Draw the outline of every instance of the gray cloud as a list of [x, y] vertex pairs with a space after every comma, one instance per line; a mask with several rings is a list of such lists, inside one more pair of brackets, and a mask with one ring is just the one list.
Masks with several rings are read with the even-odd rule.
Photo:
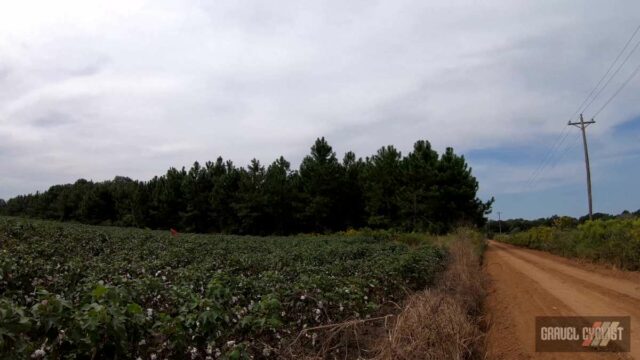
[[[429, 139], [439, 151], [451, 145], [461, 152], [530, 143], [549, 144], [636, 26], [640, 3], [629, 1], [593, 3], [544, 1], [528, 2], [372, 1], [279, 2], [277, 7], [263, 2], [137, 1], [68, 1], [52, 3], [14, 2], [0, 13], [0, 162], [4, 165], [0, 182], [0, 198], [47, 188], [51, 184], [80, 178], [107, 179], [117, 174], [146, 179], [171, 167], [215, 159], [219, 154], [244, 165], [254, 156], [267, 163], [281, 154], [297, 164], [316, 137], [326, 135], [339, 153], [352, 149], [360, 156], [371, 155], [381, 145], [394, 144], [406, 153], [416, 139]], [[538, 164], [494, 163], [472, 164], [481, 178], [484, 195], [511, 190]], [[601, 116], [604, 120], [591, 133], [604, 140], [614, 126], [639, 114], [640, 105], [633, 96], [640, 88], [634, 81]], [[560, 175], [549, 171], [538, 186], [551, 186]], [[568, 158], [568, 169], [579, 168], [579, 159]]]

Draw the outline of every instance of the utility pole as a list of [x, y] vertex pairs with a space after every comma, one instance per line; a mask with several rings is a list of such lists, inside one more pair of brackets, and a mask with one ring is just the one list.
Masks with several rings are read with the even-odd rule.
[[499, 217], [498, 221], [499, 229], [499, 233], [501, 236], [501, 213], [500, 211], [496, 212], [498, 213], [498, 217]]
[[580, 115], [580, 122], [573, 122], [569, 121], [568, 124], [569, 125], [578, 127], [582, 132], [582, 136], [584, 149], [584, 154], [586, 170], [587, 184], [588, 199], [589, 213], [589, 219], [591, 220], [593, 215], [592, 198], [591, 176], [590, 171], [590, 165], [589, 158], [587, 141], [586, 136], [586, 129], [590, 124], [594, 124], [595, 122], [593, 119], [585, 122], [581, 113]]

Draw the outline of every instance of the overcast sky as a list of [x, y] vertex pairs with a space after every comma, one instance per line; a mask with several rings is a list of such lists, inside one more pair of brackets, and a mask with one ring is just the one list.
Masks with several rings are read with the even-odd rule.
[[[640, 21], [640, 1], [313, 1], [86, 1], [22, 1], [3, 2], [0, 6], [0, 199], [47, 189], [52, 184], [73, 182], [79, 178], [106, 180], [122, 174], [142, 181], [163, 173], [171, 166], [179, 167], [214, 159], [219, 155], [245, 166], [253, 156], [267, 164], [282, 154], [297, 166], [317, 136], [325, 136], [340, 156], [349, 149], [364, 158], [383, 145], [393, 144], [406, 154], [417, 139], [428, 139], [439, 152], [449, 145], [467, 157], [481, 185], [480, 197], [496, 196], [495, 210], [503, 211], [503, 217], [535, 217], [556, 214], [580, 215], [586, 212], [585, 174], [578, 129], [571, 129], [558, 154], [531, 184], [527, 181], [564, 130], [567, 121], [607, 69]], [[597, 124], [589, 128], [596, 211], [616, 212], [640, 209], [640, 109], [638, 76], [596, 117]], [[589, 119], [640, 62], [639, 49], [586, 112]]]

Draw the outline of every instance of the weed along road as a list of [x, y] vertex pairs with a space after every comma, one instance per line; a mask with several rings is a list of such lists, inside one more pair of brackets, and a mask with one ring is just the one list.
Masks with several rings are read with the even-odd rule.
[[[484, 268], [490, 279], [489, 292], [486, 303], [487, 319], [489, 325], [488, 340], [488, 359], [620, 359], [629, 358], [640, 359], [640, 274], [616, 270], [592, 264], [584, 264], [543, 252], [521, 248], [490, 240], [485, 257]], [[535, 352], [535, 341], [536, 337], [535, 320], [536, 316], [631, 316], [630, 353]]]

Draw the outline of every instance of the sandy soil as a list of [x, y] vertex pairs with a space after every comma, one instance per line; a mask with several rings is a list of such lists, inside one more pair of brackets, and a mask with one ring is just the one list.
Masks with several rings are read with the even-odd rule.
[[[489, 293], [486, 301], [487, 321], [489, 325], [488, 338], [488, 359], [622, 359], [631, 357], [640, 360], [640, 273], [626, 272], [591, 264], [587, 265], [543, 252], [516, 247], [491, 240], [485, 256], [484, 268], [490, 279]], [[631, 316], [631, 354], [582, 353], [535, 353], [535, 316]]]

